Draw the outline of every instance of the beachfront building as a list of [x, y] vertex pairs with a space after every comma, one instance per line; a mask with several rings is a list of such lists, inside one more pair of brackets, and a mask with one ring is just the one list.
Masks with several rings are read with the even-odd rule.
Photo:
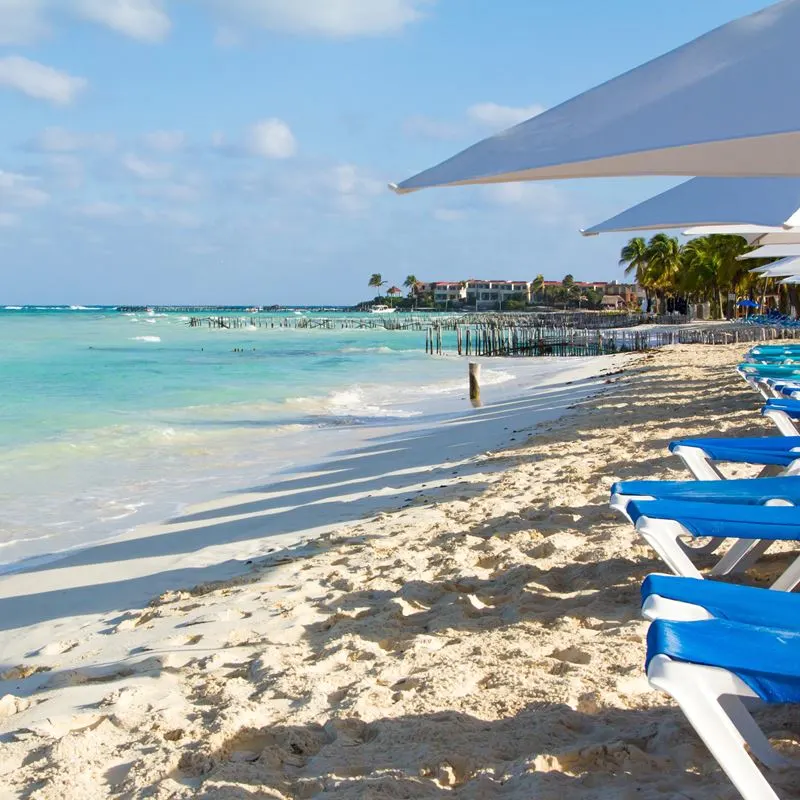
[[617, 296], [622, 298], [624, 302], [624, 306], [642, 305], [646, 297], [646, 293], [637, 284], [623, 283], [616, 281], [612, 281], [598, 286], [604, 293], [605, 296]]
[[[535, 293], [536, 285], [531, 281], [471, 279], [460, 281], [418, 283], [417, 288], [418, 295], [429, 295], [436, 306], [455, 307], [464, 306], [469, 309], [486, 310], [501, 310], [511, 300], [520, 301], [526, 305], [552, 299], [553, 293], [564, 289], [563, 281], [544, 281]], [[575, 281], [571, 284], [580, 291], [582, 298], [586, 301], [586, 293], [595, 293], [594, 308], [600, 303], [600, 296], [614, 298], [603, 303], [603, 308], [619, 309], [641, 305], [645, 293], [637, 286], [613, 281]]]
[[470, 279], [465, 282], [466, 304], [471, 307], [482, 308], [500, 308], [504, 302], [514, 299], [520, 299], [527, 304], [531, 301], [531, 283], [526, 281], [489, 280]]
[[466, 289], [463, 282], [437, 282], [427, 285], [431, 287], [427, 290], [433, 295], [434, 304], [453, 305], [457, 305], [462, 303], [466, 298]]

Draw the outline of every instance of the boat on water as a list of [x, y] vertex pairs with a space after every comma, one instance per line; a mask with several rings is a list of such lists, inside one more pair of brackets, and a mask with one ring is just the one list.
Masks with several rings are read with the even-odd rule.
[[371, 306], [370, 311], [371, 313], [384, 314], [389, 313], [393, 313], [397, 310], [395, 308], [387, 305], [378, 304]]

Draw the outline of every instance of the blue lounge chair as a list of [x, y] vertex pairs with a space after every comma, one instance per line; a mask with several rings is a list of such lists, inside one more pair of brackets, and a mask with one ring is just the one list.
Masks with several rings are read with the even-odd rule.
[[676, 621], [692, 621], [717, 618], [742, 623], [782, 628], [800, 631], [800, 595], [790, 592], [775, 592], [761, 588], [672, 575], [654, 574], [648, 576], [643, 583], [641, 591], [643, 617], [651, 620], [664, 619]]
[[[679, 540], [694, 537], [730, 538], [739, 539], [711, 570], [711, 575], [724, 575], [743, 570], [755, 563], [775, 541], [800, 541], [800, 508], [729, 504], [725, 503], [701, 503], [679, 500], [635, 500], [628, 503], [627, 511], [637, 530], [655, 550], [676, 575], [697, 578], [703, 577], [688, 556]], [[796, 559], [771, 587], [776, 590], [791, 591], [800, 581], [800, 557]]]
[[677, 441], [670, 444], [670, 452], [680, 457], [697, 480], [721, 480], [726, 478], [712, 462], [748, 463], [772, 468], [781, 474], [788, 475], [800, 473], [800, 436], [777, 436], [775, 437], [718, 438], [689, 439]]
[[745, 375], [756, 375], [761, 378], [784, 378], [796, 376], [800, 376], [800, 364], [759, 364], [744, 362], [737, 365], [737, 371]]
[[672, 696], [724, 771], [745, 800], [779, 800], [778, 796], [755, 762], [753, 756], [768, 770], [782, 770], [794, 765], [774, 749], [749, 712], [745, 703], [800, 703], [800, 632], [754, 626], [720, 619], [702, 621], [680, 622], [657, 620], [650, 627], [647, 638], [647, 676], [652, 686]]
[[752, 354], [757, 355], [763, 354], [786, 353], [792, 354], [790, 353], [800, 352], [800, 342], [796, 342], [792, 343], [768, 344], [759, 344], [752, 347], [748, 353], [748, 355]]
[[628, 503], [634, 500], [681, 500], [705, 503], [726, 503], [738, 505], [785, 505], [800, 506], [800, 476], [787, 476], [756, 479], [740, 479], [704, 481], [623, 481], [614, 483], [611, 488], [611, 507], [626, 515]]
[[768, 383], [776, 381], [790, 382], [800, 380], [800, 364], [778, 363], [761, 364], [744, 362], [735, 367], [739, 375], [744, 379], [746, 383], [765, 397], [774, 396]]
[[761, 412], [763, 416], [771, 420], [777, 426], [780, 433], [785, 436], [798, 436], [800, 432], [797, 425], [800, 421], [800, 400], [792, 398], [781, 397], [768, 399]]
[[[728, 503], [738, 505], [781, 505], [800, 506], [800, 476], [772, 478], [701, 481], [626, 481], [613, 484], [611, 490], [610, 506], [632, 520], [627, 511], [628, 504], [635, 500], [676, 500], [709, 503]], [[716, 551], [724, 540], [716, 538], [703, 542], [694, 538], [690, 541], [679, 540], [678, 544], [689, 554], [708, 554]]]

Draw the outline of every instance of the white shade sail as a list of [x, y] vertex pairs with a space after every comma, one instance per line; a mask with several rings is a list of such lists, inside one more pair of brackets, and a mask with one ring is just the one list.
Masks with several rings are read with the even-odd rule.
[[581, 232], [586, 236], [610, 232], [649, 230], [695, 226], [735, 226], [754, 232], [777, 232], [800, 221], [800, 178], [696, 178], [681, 184], [635, 206], [608, 220]]
[[783, 0], [756, 13], [730, 23], [510, 129], [478, 143], [442, 163], [391, 187], [400, 194], [428, 187], [533, 180], [643, 175], [710, 176], [800, 176], [800, 103], [794, 102], [791, 87], [800, 83], [800, 60], [797, 56], [797, 43], [800, 38], [800, 0]]
[[768, 264], [757, 267], [750, 270], [751, 273], [757, 273], [764, 277], [773, 277], [800, 273], [800, 258], [796, 257], [788, 257]]
[[783, 227], [771, 226], [749, 225], [709, 225], [707, 226], [693, 226], [683, 231], [683, 235], [688, 236], [705, 236], [715, 234], [726, 234], [757, 238], [766, 234], [782, 232], [786, 231]]
[[800, 244], [775, 244], [764, 246], [738, 257], [739, 260], [773, 258], [800, 257]]

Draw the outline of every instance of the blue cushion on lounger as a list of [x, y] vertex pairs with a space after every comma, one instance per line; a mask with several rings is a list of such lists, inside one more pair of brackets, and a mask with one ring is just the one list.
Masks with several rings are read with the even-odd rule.
[[774, 591], [767, 589], [671, 575], [654, 575], [646, 577], [641, 589], [642, 603], [653, 594], [668, 599], [692, 604], [704, 608], [717, 618], [743, 623], [781, 628], [800, 631], [800, 596], [791, 592]]
[[771, 500], [784, 500], [800, 507], [800, 475], [757, 479], [740, 479], [705, 481], [631, 481], [617, 482], [612, 486], [611, 493], [626, 496], [645, 496], [661, 499], [683, 500], [699, 502], [714, 502], [753, 505], [762, 505]]
[[768, 410], [773, 410], [782, 411], [793, 419], [800, 419], [800, 400], [788, 398], [774, 398], [767, 400], [765, 405], [762, 410], [762, 414]]
[[800, 703], [800, 633], [780, 629], [754, 626], [723, 620], [715, 619], [705, 621], [679, 622], [656, 620], [650, 626], [647, 637], [647, 666], [656, 655], [663, 654], [674, 660], [726, 669], [739, 677], [764, 701], [770, 703]]
[[800, 375], [800, 365], [778, 364], [770, 364], [766, 365], [750, 363], [745, 362], [738, 365], [737, 370], [746, 374], [761, 378], [774, 377], [785, 377], [795, 375]]
[[709, 536], [719, 538], [729, 538], [800, 541], [800, 507], [774, 507], [717, 503], [700, 503], [678, 500], [634, 500], [627, 505], [627, 513], [635, 523], [641, 517], [677, 521], [693, 535], [698, 537]]
[[789, 466], [795, 459], [800, 458], [800, 452], [791, 452], [795, 448], [800, 448], [800, 437], [772, 436], [768, 437], [688, 439], [672, 442], [669, 447], [671, 453], [680, 446], [701, 448], [712, 460], [750, 463], [768, 465]]

